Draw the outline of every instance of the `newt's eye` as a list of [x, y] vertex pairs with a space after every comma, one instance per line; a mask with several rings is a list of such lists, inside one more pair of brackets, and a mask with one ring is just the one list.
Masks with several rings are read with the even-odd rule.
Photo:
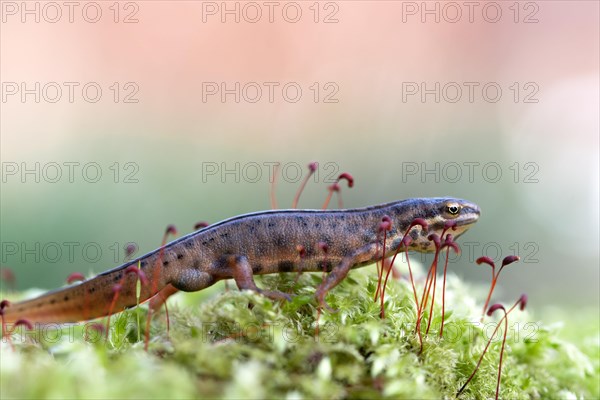
[[461, 207], [459, 204], [455, 203], [450, 203], [446, 205], [446, 212], [451, 215], [454, 216], [458, 215], [461, 209]]

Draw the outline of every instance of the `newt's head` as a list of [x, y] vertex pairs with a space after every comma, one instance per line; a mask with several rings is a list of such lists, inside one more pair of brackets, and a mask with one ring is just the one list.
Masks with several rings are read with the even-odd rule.
[[429, 229], [424, 230], [417, 226], [411, 230], [410, 235], [412, 239], [410, 246], [411, 250], [423, 252], [431, 252], [435, 251], [435, 244], [427, 237], [435, 232], [440, 238], [446, 228], [446, 234], [450, 234], [455, 238], [461, 235], [465, 232], [478, 221], [480, 214], [480, 208], [475, 204], [465, 200], [453, 198], [424, 198], [422, 199], [417, 199], [415, 210], [414, 218], [420, 218], [426, 221]]

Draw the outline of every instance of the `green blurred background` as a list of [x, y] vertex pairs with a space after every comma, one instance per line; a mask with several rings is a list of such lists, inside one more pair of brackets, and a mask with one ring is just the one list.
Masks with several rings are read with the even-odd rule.
[[[54, 10], [39, 5], [39, 21], [23, 11], [21, 3], [3, 2], [0, 73], [2, 82], [1, 127], [2, 174], [1, 217], [2, 266], [14, 270], [18, 289], [59, 287], [70, 272], [99, 273], [121, 263], [125, 244], [136, 242], [142, 254], [159, 246], [166, 224], [175, 224], [181, 235], [190, 232], [197, 221], [215, 222], [239, 214], [269, 208], [269, 166], [280, 161], [288, 175], [279, 177], [277, 192], [280, 207], [289, 207], [300, 180], [296, 170], [312, 161], [320, 161], [319, 177], [309, 184], [299, 206], [318, 209], [325, 199], [329, 176], [348, 171], [355, 177], [355, 188], [343, 190], [345, 207], [364, 206], [403, 198], [448, 195], [472, 200], [483, 208], [480, 223], [461, 239], [463, 254], [450, 268], [471, 282], [489, 282], [490, 268], [472, 263], [481, 254], [497, 259], [517, 253], [524, 259], [503, 271], [498, 297], [510, 302], [526, 291], [532, 307], [599, 307], [598, 205], [599, 11], [598, 2], [498, 2], [499, 13], [478, 2], [470, 19], [467, 6], [433, 2], [278, 2], [269, 21], [269, 8], [262, 3], [226, 2], [233, 14], [224, 13], [222, 2], [122, 2], [98, 2], [102, 16], [93, 23], [94, 9], [75, 8], [72, 23], [65, 7], [58, 22]], [[233, 93], [222, 95], [220, 83], [232, 90], [239, 81], [239, 103]], [[98, 86], [103, 92], [96, 103], [91, 101]], [[303, 94], [292, 102], [297, 86]], [[263, 97], [253, 103], [259, 86]], [[275, 88], [270, 100], [268, 84]], [[75, 88], [70, 100], [69, 85]]]

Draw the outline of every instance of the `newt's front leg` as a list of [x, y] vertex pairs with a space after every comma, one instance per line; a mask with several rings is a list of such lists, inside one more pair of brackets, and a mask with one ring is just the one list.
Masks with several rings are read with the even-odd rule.
[[149, 302], [149, 307], [154, 311], [159, 310], [169, 297], [180, 291], [170, 284], [169, 284], [152, 297]]
[[342, 261], [335, 267], [331, 271], [319, 286], [316, 291], [315, 296], [320, 307], [325, 308], [332, 312], [337, 311], [333, 309], [326, 303], [325, 298], [327, 292], [336, 286], [345, 278], [352, 267], [365, 261], [370, 260], [373, 258], [377, 251], [377, 245], [368, 245], [361, 248], [353, 254], [342, 259]]

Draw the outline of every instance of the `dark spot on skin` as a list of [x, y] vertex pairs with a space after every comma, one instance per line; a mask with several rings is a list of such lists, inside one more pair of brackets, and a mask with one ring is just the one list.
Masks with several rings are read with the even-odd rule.
[[64, 296], [63, 300], [66, 301], [70, 300], [69, 299], [69, 296]]
[[307, 257], [314, 256], [315, 252], [314, 247], [312, 245], [309, 245], [305, 246], [306, 255]]
[[438, 210], [431, 207], [428, 207], [421, 211], [421, 218], [423, 218], [427, 220], [436, 216], [439, 212]]
[[92, 287], [88, 289], [88, 293], [94, 293], [96, 289], [95, 287]]
[[147, 266], [147, 262], [146, 261], [142, 261], [140, 264], [141, 267], [143, 268]]
[[194, 246], [194, 243], [191, 241], [187, 241], [185, 242], [184, 243], [185, 247], [190, 248]]
[[208, 243], [208, 241], [204, 241], [203, 240], [202, 245], [207, 245]]
[[315, 228], [320, 228], [320, 223], [318, 222], [315, 223]]
[[177, 259], [181, 259], [185, 256], [182, 254], [178, 254], [177, 257]]
[[275, 238], [275, 243], [277, 247], [283, 247], [285, 244], [285, 240], [283, 236], [281, 235], [277, 235]]
[[169, 262], [168, 260], [167, 260], [163, 262], [163, 266], [166, 266], [164, 267], [168, 266]]
[[332, 223], [331, 226], [332, 229], [336, 229], [338, 225], [337, 223]]
[[297, 216], [296, 219], [297, 221], [305, 227], [309, 225], [308, 224], [305, 220], [305, 218], [301, 216]]
[[214, 268], [218, 270], [222, 270], [227, 269], [229, 264], [227, 258], [227, 256], [223, 256], [216, 260], [213, 264]]
[[268, 222], [268, 227], [271, 228], [275, 226], [276, 224], [272, 222], [270, 222], [269, 224]]
[[117, 282], [118, 281], [121, 279], [122, 275], [120, 272], [119, 274], [115, 275], [115, 278], [114, 276], [113, 281]]
[[281, 272], [290, 272], [294, 270], [294, 264], [292, 261], [286, 260], [284, 261], [280, 261], [278, 264], [278, 270]]
[[54, 304], [57, 302], [55, 301], [57, 300], [53, 299], [51, 301], [50, 299], [50, 304]]
[[201, 265], [200, 261], [199, 260], [195, 260], [193, 264], [192, 263], [192, 268], [195, 269], [200, 269]]
[[442, 230], [444, 227], [445, 223], [443, 222], [436, 222], [430, 226], [430, 230]]
[[212, 237], [208, 239], [209, 242], [213, 242], [215, 239], [216, 238]]
[[253, 273], [256, 274], [260, 273], [263, 269], [263, 266], [260, 264], [258, 264], [252, 267], [252, 269]]
[[222, 238], [224, 238], [228, 237], [229, 234], [227, 233], [222, 233], [224, 234], [220, 234], [221, 239]]
[[320, 263], [320, 269], [325, 271], [327, 272], [331, 272], [333, 268], [333, 265], [331, 261], [324, 261]]
[[[43, 303], [39, 303], [37, 306], [38, 308], [43, 306]], [[23, 309], [24, 308], [20, 308], [19, 310], [18, 308], [18, 311], [22, 311]]]

